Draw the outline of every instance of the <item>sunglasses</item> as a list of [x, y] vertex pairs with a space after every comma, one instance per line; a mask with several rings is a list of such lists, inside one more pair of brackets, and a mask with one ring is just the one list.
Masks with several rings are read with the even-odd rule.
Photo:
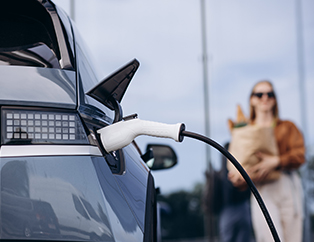
[[264, 94], [268, 96], [268, 98], [274, 98], [275, 96], [274, 92], [266, 92], [268, 93], [256, 92], [258, 93], [253, 93], [252, 96], [255, 96], [259, 98], [263, 98], [262, 97]]

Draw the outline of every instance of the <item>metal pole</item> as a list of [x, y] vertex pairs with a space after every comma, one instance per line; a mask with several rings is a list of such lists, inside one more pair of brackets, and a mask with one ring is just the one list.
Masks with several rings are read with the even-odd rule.
[[306, 99], [305, 78], [304, 53], [303, 29], [302, 22], [302, 4], [301, 0], [296, 0], [295, 10], [296, 12], [296, 27], [297, 49], [298, 81], [299, 85], [300, 101], [300, 111], [302, 126], [302, 128], [304, 136], [306, 143], [308, 140], [307, 124], [306, 105]]
[[[210, 137], [210, 133], [209, 106], [209, 98], [208, 91], [209, 93], [208, 74], [208, 63], [207, 46], [206, 23], [206, 13], [205, 0], [200, 0], [201, 14], [201, 22], [202, 44], [202, 53], [203, 75], [203, 80], [204, 102], [204, 108], [205, 136]], [[215, 217], [211, 214], [205, 214], [204, 219], [204, 233], [207, 238], [211, 241], [215, 236]], [[208, 172], [212, 177], [213, 170], [211, 162], [210, 151], [210, 147], [206, 145], [205, 150], [206, 148], [206, 163]]]
[[[205, 0], [201, 0], [201, 17], [202, 37], [202, 55], [203, 71], [203, 75], [204, 107], [204, 112], [205, 118], [204, 116], [205, 128], [205, 136], [210, 137], [210, 130], [209, 109], [209, 98], [208, 94], [209, 90], [208, 77], [208, 65], [207, 46], [206, 25], [206, 15]], [[209, 169], [211, 168], [210, 155], [210, 147], [206, 145], [206, 156], [207, 168]]]
[[73, 21], [75, 21], [75, 1], [74, 0], [70, 0], [70, 16]]
[[[295, 3], [296, 34], [297, 56], [297, 67], [299, 88], [300, 104], [300, 108], [301, 122], [305, 143], [306, 146], [309, 139], [308, 140], [307, 119], [307, 109], [305, 81], [305, 76], [304, 53], [304, 47], [303, 30], [302, 7], [302, 0], [296, 0]], [[310, 229], [311, 231], [310, 224], [311, 224], [308, 209], [307, 197], [308, 191], [308, 182], [307, 178], [309, 177], [309, 169], [307, 169], [307, 162], [301, 171], [303, 173], [303, 177], [305, 177], [305, 182], [303, 179], [303, 184], [305, 192], [304, 193], [305, 198], [304, 201], [304, 213], [305, 215], [303, 233], [303, 241], [307, 242], [311, 241], [311, 234]]]

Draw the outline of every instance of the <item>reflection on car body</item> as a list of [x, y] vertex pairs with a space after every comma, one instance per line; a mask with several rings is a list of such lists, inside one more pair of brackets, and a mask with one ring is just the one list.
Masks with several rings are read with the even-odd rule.
[[2, 213], [1, 211], [2, 223], [2, 231], [8, 235], [12, 235], [14, 237], [37, 237], [39, 236], [56, 237], [60, 234], [58, 221], [56, 216], [50, 204], [46, 202], [31, 199], [17, 196], [8, 192], [4, 191], [1, 194], [1, 204]]
[[132, 61], [99, 83], [79, 33], [70, 18], [50, 0], [5, 0], [0, 2], [0, 76], [1, 139], [0, 156], [1, 199], [0, 210], [0, 240], [11, 240], [106, 241], [157, 241], [156, 226], [156, 197], [153, 177], [145, 162], [153, 157], [151, 150], [143, 156], [134, 142], [123, 149], [107, 153], [102, 146], [96, 131], [123, 118], [120, 102], [139, 65], [137, 60]]
[[[2, 166], [1, 173], [1, 206], [2, 232], [6, 234], [18, 237], [35, 237], [39, 236], [56, 237], [60, 234], [58, 220], [51, 205], [47, 202], [33, 199], [30, 199], [28, 177], [26, 169], [26, 163], [22, 161], [14, 160]], [[20, 179], [16, 179], [17, 176]]]

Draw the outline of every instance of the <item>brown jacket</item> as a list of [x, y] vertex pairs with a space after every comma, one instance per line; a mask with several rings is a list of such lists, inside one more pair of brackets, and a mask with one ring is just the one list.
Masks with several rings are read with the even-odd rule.
[[280, 169], [294, 169], [300, 167], [305, 161], [305, 149], [304, 142], [302, 134], [298, 129], [292, 122], [288, 121], [278, 120], [275, 127], [274, 131], [278, 146], [280, 158]]

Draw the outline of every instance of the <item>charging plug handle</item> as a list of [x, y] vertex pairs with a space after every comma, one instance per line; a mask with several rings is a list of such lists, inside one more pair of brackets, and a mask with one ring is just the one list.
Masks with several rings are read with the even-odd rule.
[[120, 149], [126, 146], [132, 142], [137, 136], [141, 135], [145, 135], [164, 138], [170, 138], [178, 142], [183, 142], [183, 135], [180, 134], [185, 130], [185, 125], [181, 123], [173, 124], [167, 124], [137, 119], [133, 119], [126, 121], [121, 121], [105, 127], [96, 132], [100, 134], [102, 143], [105, 149], [108, 153], [112, 151]]

